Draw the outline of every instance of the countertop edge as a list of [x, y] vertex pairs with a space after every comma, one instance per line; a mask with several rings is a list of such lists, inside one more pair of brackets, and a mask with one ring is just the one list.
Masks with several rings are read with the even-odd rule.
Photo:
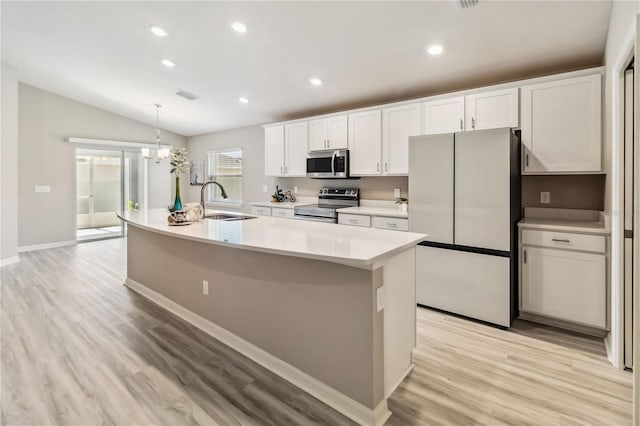
[[587, 234], [608, 236], [611, 234], [611, 230], [607, 228], [597, 228], [580, 226], [579, 224], [559, 224], [537, 223], [526, 223], [518, 222], [518, 228], [523, 229], [546, 230], [578, 233]]

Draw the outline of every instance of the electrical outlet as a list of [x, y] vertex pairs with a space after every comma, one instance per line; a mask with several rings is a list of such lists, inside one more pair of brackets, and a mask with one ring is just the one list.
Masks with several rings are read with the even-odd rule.
[[298, 194], [298, 186], [294, 186], [293, 189], [294, 194]]
[[382, 286], [377, 289], [376, 293], [377, 299], [377, 312], [380, 312], [384, 307], [384, 286]]
[[395, 188], [394, 191], [394, 196], [395, 198], [399, 198], [401, 195], [401, 189], [399, 188]]
[[263, 193], [268, 193], [268, 185], [263, 185], [262, 190]]
[[546, 192], [542, 191], [544, 192], [540, 192], [540, 203], [545, 204], [549, 204], [550, 202], [550, 192]]
[[203, 280], [202, 287], [202, 291], [204, 295], [208, 295], [209, 293], [209, 284], [207, 280]]

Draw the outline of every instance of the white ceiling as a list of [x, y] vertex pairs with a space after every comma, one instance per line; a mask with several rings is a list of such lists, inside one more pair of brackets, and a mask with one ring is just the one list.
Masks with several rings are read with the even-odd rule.
[[[487, 1], [472, 9], [460, 10], [454, 1], [404, 2], [82, 2], [2, 2], [2, 60], [16, 67], [21, 81], [150, 124], [155, 122], [155, 103], [163, 104], [160, 126], [186, 136], [413, 97], [600, 64], [603, 57], [611, 5], [610, 1]], [[430, 57], [424, 50], [431, 42], [441, 42], [446, 50], [440, 57]], [[151, 24], [162, 26], [171, 34], [162, 40], [148, 30]], [[195, 93], [200, 99], [190, 102], [173, 94], [179, 88]], [[231, 21], [244, 21], [249, 32], [239, 35], [230, 29]], [[312, 87], [307, 80], [316, 75], [324, 81], [323, 87]], [[170, 70], [159, 63], [166, 56], [178, 65]], [[251, 102], [245, 105], [236, 100], [245, 95]]]

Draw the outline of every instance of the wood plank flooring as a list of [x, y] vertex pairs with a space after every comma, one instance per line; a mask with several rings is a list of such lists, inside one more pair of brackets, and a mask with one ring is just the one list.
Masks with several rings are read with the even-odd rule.
[[[353, 423], [330, 408], [202, 332], [122, 286], [125, 277], [126, 241], [117, 239], [21, 254], [22, 262], [1, 268], [0, 321], [1, 425], [197, 425], [315, 425], [349, 425]], [[388, 425], [626, 425], [631, 423], [631, 374], [616, 370], [607, 363], [601, 341], [519, 321], [510, 332], [425, 309], [418, 309], [418, 346], [415, 359], [416, 367], [388, 401], [393, 414]]]

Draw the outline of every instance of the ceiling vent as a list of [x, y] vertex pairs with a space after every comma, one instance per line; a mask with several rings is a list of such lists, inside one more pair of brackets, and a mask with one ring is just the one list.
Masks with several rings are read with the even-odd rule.
[[459, 10], [463, 10], [470, 9], [476, 6], [478, 6], [481, 1], [487, 1], [485, 0], [455, 0], [456, 5]]
[[180, 89], [179, 89], [177, 90], [176, 90], [175, 94], [188, 100], [191, 101], [198, 99], [198, 98], [199, 97], [194, 94], [184, 90]]

